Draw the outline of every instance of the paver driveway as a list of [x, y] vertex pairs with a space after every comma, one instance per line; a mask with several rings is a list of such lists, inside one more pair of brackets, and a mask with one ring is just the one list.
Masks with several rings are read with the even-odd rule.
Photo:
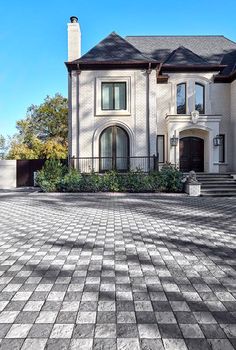
[[26, 350], [61, 349], [146, 350], [183, 350], [202, 349], [227, 350], [236, 348], [236, 199], [192, 198], [182, 195], [111, 195], [107, 194], [83, 195], [52, 195], [21, 193], [0, 194], [0, 329], [0, 349], [21, 349]]

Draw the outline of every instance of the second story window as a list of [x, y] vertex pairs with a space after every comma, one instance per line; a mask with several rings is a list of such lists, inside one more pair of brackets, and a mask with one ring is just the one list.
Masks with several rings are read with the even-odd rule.
[[200, 114], [204, 114], [205, 112], [205, 90], [204, 86], [198, 83], [195, 83], [195, 111], [196, 109], [199, 113]]
[[126, 110], [126, 103], [127, 105], [126, 98], [126, 82], [102, 82], [101, 91], [102, 96], [101, 97], [101, 109], [104, 110]]
[[177, 114], [186, 114], [186, 84], [184, 83], [182, 83], [177, 85]]

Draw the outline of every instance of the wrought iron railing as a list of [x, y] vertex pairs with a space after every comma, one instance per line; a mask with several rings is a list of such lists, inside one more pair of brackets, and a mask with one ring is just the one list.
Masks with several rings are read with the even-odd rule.
[[99, 173], [105, 172], [110, 170], [114, 170], [125, 173], [131, 170], [135, 170], [139, 169], [145, 172], [149, 172], [154, 170], [159, 171], [159, 166], [158, 157], [154, 155], [149, 157], [147, 156], [142, 156], [120, 157], [77, 157], [79, 158], [73, 157], [69, 158], [69, 163], [71, 167], [77, 169], [83, 173], [90, 173], [93, 171]]

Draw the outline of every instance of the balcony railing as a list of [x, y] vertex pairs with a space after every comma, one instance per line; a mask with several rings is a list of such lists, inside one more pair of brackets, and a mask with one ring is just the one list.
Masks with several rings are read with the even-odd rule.
[[149, 157], [147, 156], [118, 157], [71, 157], [69, 160], [70, 167], [78, 169], [82, 173], [91, 173], [92, 171], [98, 173], [102, 173], [110, 170], [114, 170], [125, 173], [131, 170], [136, 170], [138, 169], [144, 172], [157, 171], [159, 170], [159, 164], [157, 156], [154, 155]]

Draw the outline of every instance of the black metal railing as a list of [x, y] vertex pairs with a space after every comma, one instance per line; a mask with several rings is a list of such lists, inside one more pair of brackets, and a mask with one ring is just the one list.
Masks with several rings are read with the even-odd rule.
[[69, 157], [69, 163], [70, 167], [78, 169], [81, 173], [91, 173], [92, 171], [98, 173], [102, 173], [110, 170], [114, 170], [125, 173], [131, 170], [135, 170], [139, 169], [145, 172], [155, 171], [159, 171], [159, 166], [158, 157], [155, 155], [149, 157], [147, 156], [116, 157]]

